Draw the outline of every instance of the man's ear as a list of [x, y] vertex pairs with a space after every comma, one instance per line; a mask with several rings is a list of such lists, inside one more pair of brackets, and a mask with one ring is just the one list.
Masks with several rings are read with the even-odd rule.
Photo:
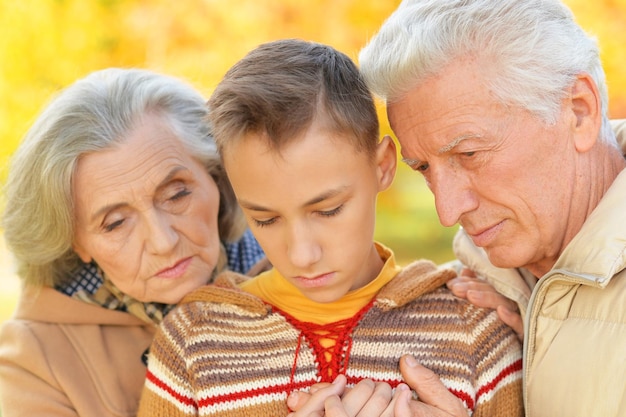
[[390, 136], [385, 135], [377, 146], [376, 155], [376, 162], [379, 187], [379, 191], [382, 191], [388, 188], [392, 183], [395, 176], [397, 165], [397, 160], [396, 145]]
[[574, 143], [577, 151], [583, 153], [591, 149], [598, 139], [602, 123], [601, 100], [596, 83], [590, 75], [586, 73], [582, 73], [578, 75], [576, 80], [571, 88], [571, 94], [567, 102], [574, 117], [571, 128], [574, 135]]

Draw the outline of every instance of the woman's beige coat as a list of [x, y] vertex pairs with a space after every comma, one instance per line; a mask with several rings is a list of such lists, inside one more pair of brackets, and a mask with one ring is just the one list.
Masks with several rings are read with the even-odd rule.
[[141, 321], [130, 314], [106, 309], [73, 299], [49, 288], [22, 292], [15, 315], [0, 327], [0, 409], [4, 417], [65, 416], [98, 417], [135, 416], [146, 370], [141, 358], [154, 336], [155, 326]]

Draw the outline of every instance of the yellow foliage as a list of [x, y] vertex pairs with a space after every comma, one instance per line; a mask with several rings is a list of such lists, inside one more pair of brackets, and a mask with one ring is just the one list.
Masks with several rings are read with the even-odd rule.
[[[147, 68], [186, 78], [208, 96], [226, 70], [248, 51], [260, 43], [273, 39], [295, 37], [331, 44], [356, 59], [359, 50], [376, 31], [385, 18], [396, 8], [401, 0], [320, 0], [305, 2], [300, 0], [95, 0], [0, 0], [0, 179], [2, 183], [9, 157], [34, 118], [54, 92], [94, 70], [110, 66]], [[611, 101], [611, 117], [626, 117], [626, 54], [623, 49], [626, 44], [626, 31], [621, 30], [626, 13], [626, 0], [566, 0], [583, 26], [598, 36], [606, 69]], [[419, 233], [433, 233], [425, 241], [442, 232], [429, 226], [438, 227], [431, 196], [423, 191], [417, 199], [414, 191], [404, 191], [411, 194], [413, 203], [419, 200], [428, 202], [428, 224], [413, 224], [420, 209], [403, 201], [404, 178], [411, 174], [410, 185], [425, 188], [418, 179], [401, 166], [395, 186], [381, 197], [382, 212], [401, 206], [413, 213], [401, 227], [404, 239]], [[381, 110], [381, 125], [383, 133], [391, 132]], [[451, 231], [443, 238], [448, 239]]]

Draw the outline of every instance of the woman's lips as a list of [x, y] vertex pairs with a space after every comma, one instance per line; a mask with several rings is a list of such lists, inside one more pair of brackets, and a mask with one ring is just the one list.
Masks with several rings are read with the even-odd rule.
[[185, 273], [193, 258], [189, 257], [184, 259], [183, 259], [178, 262], [173, 266], [162, 270], [157, 273], [156, 276], [162, 278], [179, 278]]

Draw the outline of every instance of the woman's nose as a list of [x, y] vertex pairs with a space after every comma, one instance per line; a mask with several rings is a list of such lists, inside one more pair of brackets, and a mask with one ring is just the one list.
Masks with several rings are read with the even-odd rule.
[[172, 216], [170, 214], [161, 212], [157, 210], [152, 209], [146, 217], [147, 227], [147, 234], [146, 238], [147, 244], [147, 248], [151, 253], [158, 254], [166, 254], [171, 252], [178, 242], [179, 238], [179, 234], [174, 227], [172, 220]]

